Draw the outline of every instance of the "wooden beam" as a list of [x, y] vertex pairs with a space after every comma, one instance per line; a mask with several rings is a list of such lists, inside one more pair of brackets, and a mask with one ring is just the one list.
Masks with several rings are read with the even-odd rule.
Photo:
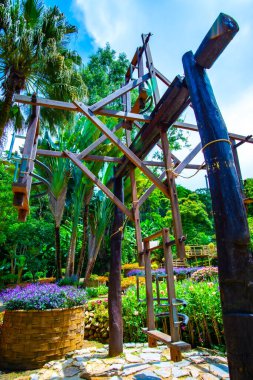
[[91, 111], [95, 113], [97, 111], [101, 108], [110, 103], [119, 97], [130, 91], [136, 87], [141, 85], [143, 83], [150, 79], [150, 74], [148, 73], [144, 75], [135, 80], [133, 80], [129, 81], [126, 85], [115, 91], [113, 93], [102, 99], [98, 102], [90, 106]]
[[78, 102], [74, 102], [81, 112], [91, 121], [96, 125], [98, 129], [102, 132], [124, 153], [127, 158], [147, 176], [167, 197], [168, 195], [168, 189], [142, 162], [129, 148], [124, 145], [120, 139], [116, 137], [110, 129], [103, 124], [101, 120], [98, 119], [88, 107], [83, 104]]
[[65, 155], [89, 178], [90, 178], [93, 183], [104, 192], [113, 203], [131, 220], [133, 220], [133, 215], [131, 211], [110, 191], [90, 170], [72, 153], [68, 151], [64, 151]]
[[157, 105], [160, 99], [160, 96], [156, 78], [156, 74], [150, 49], [149, 42], [148, 43], [151, 34], [150, 33], [146, 35], [142, 34], [143, 47], [145, 52], [146, 58], [146, 63], [150, 76], [151, 80], [151, 84], [153, 92], [154, 101], [155, 105]]
[[[77, 155], [78, 159], [82, 159], [87, 155], [94, 149], [96, 148], [108, 138], [103, 134], [98, 139], [86, 148], [79, 154]], [[113, 134], [115, 132], [124, 126], [124, 122], [121, 122], [117, 124], [112, 130]]]
[[220, 14], [213, 24], [200, 45], [195, 54], [194, 57], [197, 63], [204, 68], [211, 68], [213, 64], [221, 54], [234, 37], [239, 30], [239, 27], [236, 21], [231, 17], [221, 12]]
[[155, 68], [154, 71], [155, 71], [155, 75], [165, 84], [169, 87], [171, 85], [171, 81], [168, 80], [160, 71]]
[[[175, 169], [174, 171], [176, 174], [180, 174], [188, 165], [189, 162], [198, 154], [201, 149], [202, 145], [200, 142], [187, 156]], [[146, 200], [149, 196], [156, 188], [156, 186], [155, 185], [151, 185], [147, 191], [140, 197], [139, 202], [139, 206], [141, 206]], [[166, 172], [165, 170], [160, 176], [159, 179], [161, 180], [165, 178]]]
[[[182, 78], [178, 76], [174, 80], [161, 99], [159, 103], [152, 112], [150, 116], [151, 120], [149, 124], [145, 123], [131, 144], [130, 148], [135, 155], [142, 159], [147, 155], [160, 139], [160, 127], [162, 123], [166, 123], [167, 128], [174, 123], [175, 123], [179, 116], [189, 103], [188, 91], [183, 82]], [[128, 169], [129, 159], [125, 157], [122, 164], [117, 169], [116, 175], [123, 176]]]
[[[194, 124], [181, 122], [175, 122], [173, 125], [174, 127], [191, 131], [199, 132], [198, 126]], [[253, 138], [247, 138], [247, 136], [245, 136], [237, 134], [230, 132], [228, 132], [229, 137], [233, 139], [246, 142], [251, 143], [253, 144]]]
[[170, 200], [172, 215], [172, 219], [174, 234], [177, 251], [178, 258], [185, 258], [185, 250], [183, 238], [183, 232], [181, 218], [179, 208], [175, 178], [172, 168], [172, 160], [167, 133], [166, 131], [161, 130], [161, 141], [163, 149], [163, 154], [165, 165], [166, 171], [166, 175], [167, 183], [170, 195]]
[[[102, 108], [95, 112], [96, 114], [105, 116], [112, 117], [122, 118], [128, 120], [135, 120], [148, 123], [150, 122], [150, 118], [146, 116], [133, 113], [129, 113], [120, 111], [113, 110]], [[69, 111], [73, 111], [78, 112], [78, 109], [74, 103], [70, 103], [66, 102], [53, 100], [42, 98], [37, 98], [38, 100], [37, 104], [44, 107], [57, 109]], [[18, 103], [35, 105], [35, 104], [32, 100], [31, 96], [27, 96], [15, 94], [14, 97], [14, 101]]]

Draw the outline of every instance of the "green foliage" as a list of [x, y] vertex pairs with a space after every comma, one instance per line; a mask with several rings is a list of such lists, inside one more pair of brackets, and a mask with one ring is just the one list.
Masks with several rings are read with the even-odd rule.
[[78, 279], [76, 275], [71, 275], [73, 276], [63, 278], [58, 281], [57, 284], [60, 286], [75, 286], [77, 287], [79, 283]]
[[[121, 53], [116, 59], [116, 52], [112, 49], [108, 43], [105, 48], [99, 48], [96, 54], [92, 55], [89, 60], [88, 64], [84, 67], [82, 75], [83, 75], [83, 79], [88, 89], [89, 104], [95, 103], [108, 95], [117, 89], [121, 87], [129, 62], [126, 57], [125, 53]], [[119, 101], [117, 100], [112, 104], [115, 109], [115, 104], [119, 106]]]
[[104, 285], [100, 285], [97, 287], [88, 287], [84, 290], [86, 290], [87, 298], [96, 298], [100, 296], [102, 296], [108, 294], [108, 287]]

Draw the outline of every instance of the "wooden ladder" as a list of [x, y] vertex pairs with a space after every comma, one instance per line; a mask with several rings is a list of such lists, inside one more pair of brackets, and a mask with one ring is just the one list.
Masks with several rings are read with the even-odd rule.
[[[176, 297], [174, 280], [173, 265], [173, 259], [171, 250], [171, 246], [176, 243], [169, 240], [169, 230], [166, 228], [163, 229], [152, 235], [143, 239], [146, 287], [147, 317], [147, 328], [142, 330], [146, 334], [148, 335], [148, 341], [149, 347], [157, 347], [157, 341], [161, 341], [170, 347], [171, 359], [176, 362], [182, 360], [182, 352], [191, 349], [191, 345], [180, 340], [180, 322], [178, 318]], [[170, 328], [170, 336], [155, 329], [155, 324], [154, 301], [153, 295], [151, 261], [150, 256], [152, 250], [163, 248], [165, 261], [166, 283], [167, 283], [168, 301]], [[162, 244], [151, 248], [150, 246], [150, 242], [158, 237], [162, 237]], [[157, 295], [158, 299], [159, 295]]]

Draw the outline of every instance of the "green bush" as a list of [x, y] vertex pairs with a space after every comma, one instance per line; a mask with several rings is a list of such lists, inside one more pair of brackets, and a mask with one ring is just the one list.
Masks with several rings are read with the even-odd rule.
[[96, 298], [100, 296], [108, 294], [108, 287], [104, 285], [100, 285], [97, 287], [90, 287], [86, 288], [86, 292], [88, 299], [92, 298]]
[[72, 275], [74, 276], [66, 277], [61, 279], [56, 283], [60, 286], [78, 286], [79, 284], [79, 283], [78, 279], [76, 275]]
[[[221, 310], [219, 290], [217, 282], [194, 282], [190, 280], [184, 280], [181, 282], [176, 282], [176, 288], [177, 298], [183, 299], [187, 302], [187, 306], [178, 310], [189, 316], [189, 323], [186, 327], [182, 327], [182, 338], [194, 347], [198, 346], [211, 347], [224, 347], [225, 343], [224, 341], [222, 317]], [[136, 287], [130, 287], [122, 298], [122, 309], [124, 329], [124, 342], [143, 342], [147, 341], [146, 335], [142, 333], [141, 328], [147, 326], [146, 319], [146, 302], [137, 302]], [[104, 342], [108, 337], [107, 333], [108, 321], [107, 302], [97, 301], [93, 303], [89, 303], [86, 307], [89, 312], [89, 316], [87, 313], [88, 327], [92, 326], [92, 330], [88, 333], [92, 337], [86, 336], [86, 339], [94, 339]], [[162, 297], [166, 297], [167, 293], [166, 281], [160, 281], [160, 293]], [[168, 307], [162, 307], [155, 304], [155, 312], [160, 313], [163, 311], [168, 311]], [[145, 293], [145, 286], [140, 286], [140, 298], [144, 300], [146, 296]], [[162, 324], [161, 319], [157, 318], [156, 323], [160, 330]], [[156, 290], [154, 285], [154, 297], [156, 294]], [[167, 320], [167, 325], [169, 328], [169, 320]]]
[[191, 279], [197, 282], [204, 281], [209, 281], [216, 280], [218, 277], [218, 269], [217, 267], [213, 267], [209, 266], [211, 267], [207, 267], [200, 269], [192, 274]]

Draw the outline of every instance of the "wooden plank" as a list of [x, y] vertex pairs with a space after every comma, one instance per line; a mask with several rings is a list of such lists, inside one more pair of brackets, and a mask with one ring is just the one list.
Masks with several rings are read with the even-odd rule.
[[[175, 122], [173, 125], [174, 127], [191, 131], [199, 132], [198, 127], [197, 125], [189, 123], [179, 122]], [[228, 132], [229, 137], [235, 139], [235, 140], [244, 141], [249, 143], [253, 143], [253, 138], [249, 138], [249, 139], [245, 136], [237, 134], [230, 132]]]
[[163, 229], [163, 246], [165, 263], [166, 279], [167, 290], [169, 307], [169, 311], [170, 319], [169, 317], [170, 327], [170, 333], [172, 341], [180, 341], [180, 327], [178, 319], [178, 315], [176, 307], [173, 305], [176, 299], [176, 294], [174, 281], [173, 262], [171, 247], [168, 243], [170, 242], [169, 233], [167, 229]]
[[158, 69], [154, 68], [155, 74], [161, 81], [169, 87], [171, 85], [171, 81], [168, 80]]
[[[83, 158], [84, 161], [89, 161], [108, 162], [113, 162], [120, 163], [122, 160], [122, 158], [118, 157], [104, 156], [92, 155], [88, 155]], [[65, 152], [60, 151], [56, 151], [39, 149], [37, 151], [37, 155], [41, 156], [61, 158], [66, 158], [66, 156]], [[77, 154], [73, 154], [77, 157], [78, 159], [78, 155]]]
[[168, 345], [172, 344], [171, 343], [171, 336], [168, 335], [158, 330], [153, 329], [155, 330], [142, 329], [142, 331], [146, 334], [150, 336], [154, 339], [162, 342]]
[[[147, 314], [147, 322], [148, 330], [154, 330], [155, 328], [155, 316], [154, 309], [153, 296], [152, 279], [151, 262], [150, 257], [150, 253], [149, 248], [150, 250], [149, 242], [144, 242], [144, 250], [145, 278], [146, 294]], [[149, 343], [149, 347], [156, 347], [157, 343], [155, 339], [152, 338], [154, 337], [149, 336], [148, 343]]]
[[[175, 169], [174, 171], [176, 174], [180, 174], [183, 170], [183, 169], [187, 167], [188, 163], [196, 156], [201, 149], [202, 145], [200, 142], [186, 157]], [[146, 200], [149, 196], [156, 188], [156, 186], [155, 185], [151, 185], [147, 191], [140, 197], [139, 202], [139, 206], [141, 206]], [[166, 172], [164, 171], [159, 177], [160, 181], [161, 180], [166, 177]]]
[[150, 117], [148, 116], [143, 115], [129, 112], [127, 112], [112, 110], [104, 108], [102, 108], [97, 111], [96, 110], [96, 114], [110, 117], [114, 117], [121, 118], [132, 121], [136, 120], [141, 122], [150, 123]]
[[115, 136], [110, 129], [105, 126], [92, 112], [88, 107], [81, 103], [75, 102], [80, 111], [99, 128], [101, 132], [102, 132], [124, 153], [126, 157], [146, 175], [167, 197], [168, 195], [168, 189], [142, 162], [129, 148], [122, 143], [120, 139]]
[[133, 216], [131, 211], [110, 191], [90, 170], [84, 165], [82, 163], [74, 154], [68, 151], [64, 151], [65, 155], [73, 162], [74, 162], [77, 167], [89, 178], [90, 178], [93, 183], [97, 185], [97, 187], [101, 189], [116, 206], [131, 220], [133, 220]]
[[[149, 124], [145, 123], [131, 144], [130, 148], [135, 155], [143, 160], [160, 139], [160, 129], [161, 123], [166, 123], [168, 129], [176, 121], [183, 110], [187, 107], [189, 103], [188, 90], [184, 85], [181, 77], [177, 76], [174, 80], [161, 99], [159, 103], [152, 112], [150, 116], [151, 120]], [[118, 167], [116, 175], [119, 176], [125, 175], [130, 160], [126, 157], [121, 165]]]
[[157, 105], [160, 99], [160, 96], [157, 82], [156, 78], [156, 74], [154, 66], [151, 52], [150, 47], [148, 42], [151, 34], [150, 33], [146, 35], [142, 34], [143, 47], [145, 52], [146, 58], [146, 63], [150, 76], [151, 80], [151, 84], [153, 92], [153, 96], [155, 105]]
[[166, 131], [161, 130], [161, 140], [166, 171], [166, 175], [168, 187], [170, 195], [169, 197], [170, 199], [172, 215], [172, 220], [177, 251], [178, 258], [184, 258], [185, 254], [184, 241], [182, 240], [183, 234], [181, 218], [179, 208], [175, 178], [175, 177], [171, 170], [172, 168], [172, 159], [168, 140]]
[[97, 111], [101, 108], [110, 103], [119, 97], [130, 91], [136, 87], [140, 86], [141, 84], [145, 82], [150, 78], [150, 74], [148, 73], [144, 75], [135, 80], [133, 80], [129, 81], [126, 85], [115, 91], [113, 93], [102, 99], [98, 102], [90, 106], [91, 111], [95, 113]]
[[[128, 120], [137, 120], [143, 122], [150, 123], [150, 118], [146, 116], [133, 113], [129, 113], [120, 111], [113, 110], [102, 108], [96, 112], [96, 114], [105, 116], [112, 117], [122, 118]], [[38, 98], [37, 104], [44, 107], [57, 109], [61, 110], [74, 111], [79, 112], [79, 111], [75, 104], [67, 102], [53, 100], [42, 98]], [[34, 105], [35, 104], [30, 96], [27, 96], [15, 94], [14, 97], [14, 101], [18, 103], [26, 104], [30, 104]]]
[[[102, 136], [101, 136], [94, 142], [86, 148], [79, 154], [77, 155], [78, 159], [81, 159], [87, 155], [94, 149], [96, 148], [108, 138], [103, 134]], [[113, 134], [115, 132], [124, 126], [124, 122], [121, 122], [117, 124], [112, 130]]]
[[147, 242], [153, 240], [154, 240], [158, 237], [162, 236], [163, 232], [163, 230], [160, 230], [147, 237], [143, 239], [143, 242]]

